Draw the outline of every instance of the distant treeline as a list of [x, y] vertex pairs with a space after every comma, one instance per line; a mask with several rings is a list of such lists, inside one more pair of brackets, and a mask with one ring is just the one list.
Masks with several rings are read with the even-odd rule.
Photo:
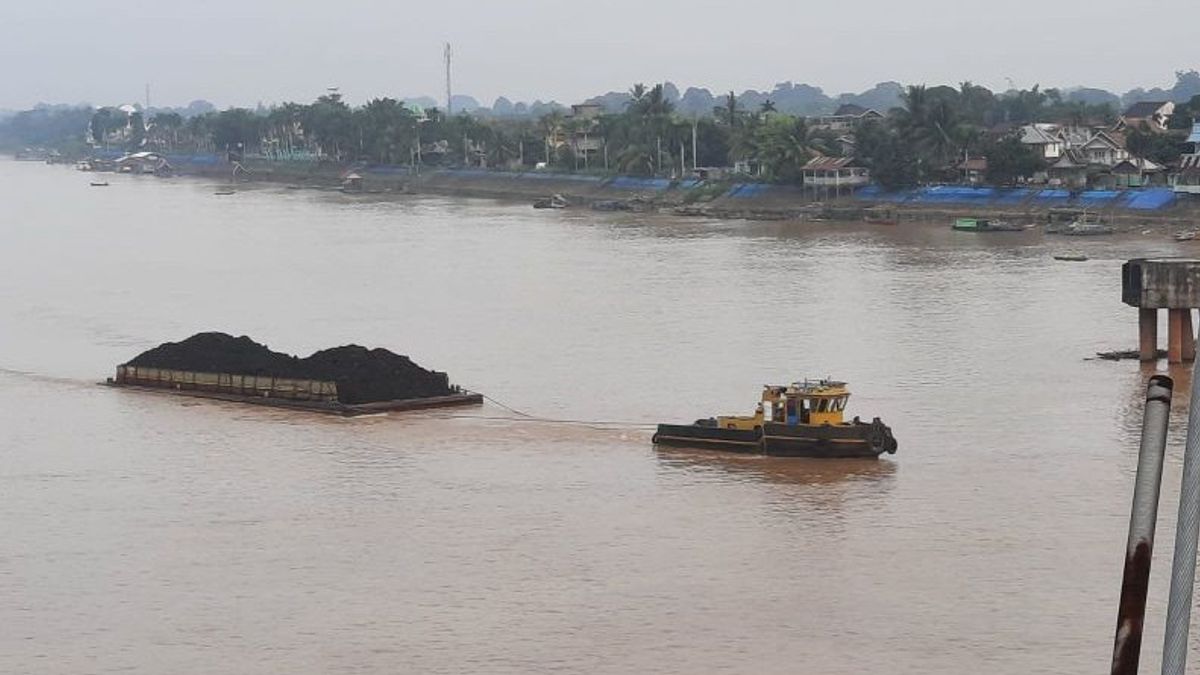
[[[1006, 183], [1039, 170], [1039, 160], [1007, 130], [1036, 121], [1096, 129], [1115, 123], [1125, 99], [1097, 90], [1024, 89], [997, 93], [967, 82], [957, 86], [908, 86], [888, 82], [861, 94], [831, 99], [808, 85], [779, 85], [769, 94], [747, 92], [716, 97], [695, 88], [681, 94], [669, 82], [592, 99], [600, 108], [574, 115], [557, 105], [546, 105], [540, 115], [497, 115], [497, 105], [489, 112], [461, 110], [450, 116], [441, 109], [382, 97], [353, 108], [335, 92], [308, 104], [286, 103], [268, 108], [215, 110], [200, 100], [182, 110], [45, 106], [15, 114], [0, 123], [0, 144], [8, 148], [47, 147], [78, 156], [91, 148], [263, 156], [414, 165], [528, 168], [543, 165], [559, 170], [669, 176], [682, 174], [691, 166], [739, 166], [764, 180], [786, 183], [799, 182], [803, 164], [816, 155], [853, 156], [887, 186], [953, 179], [958, 161], [968, 157], [987, 157], [989, 180]], [[1178, 101], [1171, 127], [1185, 130], [1200, 110], [1200, 72], [1178, 72], [1173, 89], [1129, 92], [1127, 99]], [[1163, 164], [1182, 152], [1182, 136], [1131, 129], [1129, 151]], [[834, 103], [876, 110], [882, 117], [856, 120], [851, 128], [828, 122]]]

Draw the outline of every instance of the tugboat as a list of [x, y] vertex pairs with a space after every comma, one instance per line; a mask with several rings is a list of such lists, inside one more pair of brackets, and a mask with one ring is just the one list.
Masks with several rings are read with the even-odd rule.
[[845, 383], [828, 380], [804, 381], [785, 386], [765, 384], [761, 400], [753, 416], [723, 416], [698, 420], [690, 425], [659, 424], [652, 440], [654, 444], [711, 448], [747, 453], [794, 457], [833, 458], [874, 458], [884, 453], [894, 454], [899, 446], [889, 427], [876, 417], [869, 424], [856, 417], [849, 422], [844, 421], [843, 414], [850, 395]]

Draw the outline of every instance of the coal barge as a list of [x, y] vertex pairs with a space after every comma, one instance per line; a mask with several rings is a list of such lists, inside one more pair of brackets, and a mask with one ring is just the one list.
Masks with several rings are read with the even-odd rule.
[[116, 374], [105, 383], [113, 386], [156, 392], [350, 416], [393, 411], [482, 404], [482, 396], [450, 384], [446, 373], [426, 370], [405, 357], [383, 349], [373, 349], [352, 345], [319, 351], [304, 359], [277, 352], [245, 336], [235, 337], [222, 333], [200, 333], [178, 343], [167, 343], [143, 353], [116, 368]]
[[850, 394], [845, 383], [826, 380], [800, 382], [787, 386], [765, 385], [761, 400], [753, 416], [724, 416], [698, 420], [690, 425], [659, 424], [652, 440], [655, 444], [714, 449], [745, 453], [795, 457], [828, 458], [875, 458], [884, 453], [894, 454], [899, 446], [890, 428], [878, 418], [866, 423], [856, 417], [848, 423], [843, 420], [844, 412]]

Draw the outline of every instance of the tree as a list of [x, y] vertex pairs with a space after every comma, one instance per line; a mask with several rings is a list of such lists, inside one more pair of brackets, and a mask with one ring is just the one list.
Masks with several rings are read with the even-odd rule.
[[215, 114], [212, 123], [212, 141], [218, 149], [240, 154], [253, 150], [257, 150], [260, 146], [265, 119], [256, 115], [253, 111], [242, 108], [231, 108]]
[[417, 121], [415, 115], [398, 100], [384, 97], [370, 100], [366, 105], [355, 112], [361, 140], [360, 155], [382, 163], [396, 163], [398, 159], [407, 158], [416, 136]]
[[988, 163], [986, 177], [989, 183], [1004, 185], [1016, 183], [1019, 178], [1029, 178], [1046, 168], [1045, 162], [1037, 153], [1015, 136], [1010, 136], [992, 142], [985, 148], [985, 155]]
[[730, 129], [738, 126], [742, 116], [742, 112], [738, 106], [738, 101], [735, 92], [731, 91], [723, 98], [723, 105], [714, 107], [713, 112], [714, 116], [724, 122]]
[[307, 107], [301, 122], [305, 134], [313, 137], [323, 152], [340, 160], [344, 153], [351, 154], [357, 143], [353, 115], [348, 105], [342, 101], [340, 94], [333, 93], [321, 96], [311, 105]]
[[151, 118], [148, 132], [149, 140], [171, 151], [175, 149], [179, 141], [179, 132], [185, 122], [180, 114], [173, 112], [158, 112]]
[[131, 150], [139, 148], [143, 145], [146, 139], [146, 128], [144, 118], [142, 113], [136, 111], [129, 114], [127, 123], [127, 127], [129, 131], [129, 137], [127, 147]]
[[1163, 133], [1150, 130], [1143, 123], [1138, 127], [1130, 130], [1126, 138], [1127, 148], [1133, 156], [1151, 160], [1161, 165], [1166, 165], [1176, 161], [1185, 150], [1184, 137], [1177, 133]]
[[799, 183], [802, 178], [802, 168], [814, 155], [821, 154], [821, 149], [815, 147], [807, 125], [803, 118], [783, 117], [776, 116], [765, 121], [757, 127], [756, 140], [756, 155], [769, 179], [785, 183]]
[[107, 145], [107, 137], [113, 132], [125, 127], [128, 121], [128, 116], [120, 110], [110, 107], [104, 107], [95, 111], [89, 123], [90, 135], [94, 143]]
[[912, 149], [897, 130], [884, 123], [869, 119], [859, 126], [856, 133], [856, 158], [871, 171], [872, 177], [884, 187], [890, 189], [899, 189], [915, 186], [919, 179], [919, 169]]

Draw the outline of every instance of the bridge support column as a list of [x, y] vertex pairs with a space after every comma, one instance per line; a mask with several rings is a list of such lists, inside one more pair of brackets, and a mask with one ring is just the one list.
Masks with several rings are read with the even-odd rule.
[[1168, 309], [1168, 362], [1177, 364], [1195, 360], [1195, 335], [1193, 331], [1191, 309]]
[[1144, 362], [1157, 360], [1157, 330], [1158, 326], [1157, 309], [1139, 308], [1139, 359]]
[[1182, 354], [1184, 362], [1191, 362], [1195, 361], [1196, 355], [1196, 335], [1193, 324], [1192, 309], [1182, 309], [1182, 336], [1183, 340], [1182, 349]]

